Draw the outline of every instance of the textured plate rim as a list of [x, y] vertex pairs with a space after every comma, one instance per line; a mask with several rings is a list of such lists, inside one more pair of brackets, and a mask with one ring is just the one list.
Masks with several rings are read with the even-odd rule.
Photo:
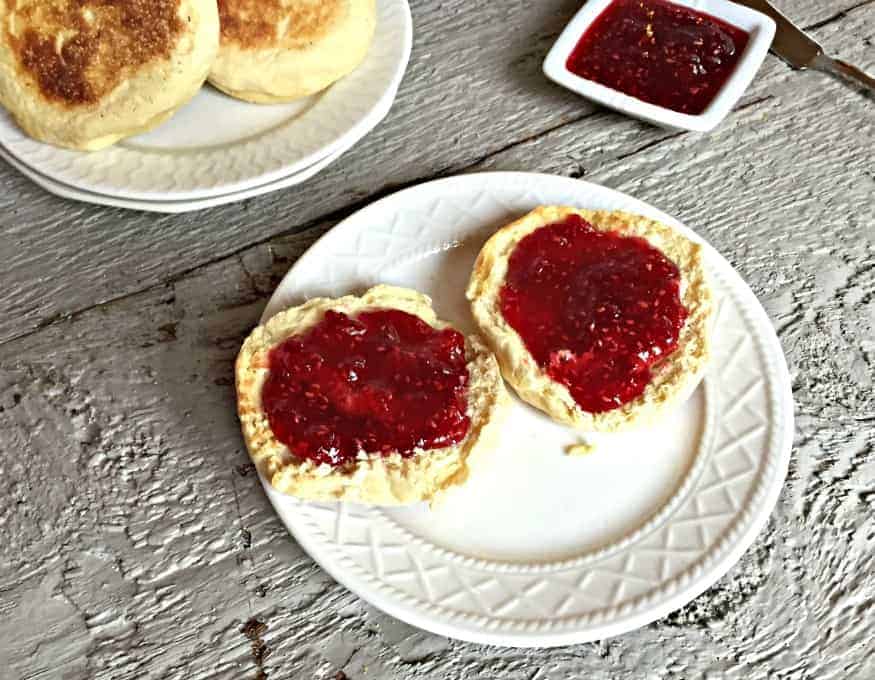
[[[620, 634], [647, 624], [686, 604], [716, 582], [737, 562], [769, 520], [782, 488], [791, 455], [793, 435], [793, 404], [789, 373], [780, 343], [767, 315], [751, 290], [730, 264], [706, 243], [709, 256], [736, 279], [740, 310], [758, 323], [764, 332], [757, 340], [763, 344], [764, 358], [770, 365], [774, 379], [771, 406], [776, 408], [771, 417], [780, 419], [780, 424], [769, 438], [764, 469], [744, 507], [735, 514], [728, 532], [702, 551], [698, 558], [681, 572], [635, 600], [578, 619], [593, 620], [583, 629], [556, 629], [542, 633], [540, 623], [482, 618], [477, 615], [460, 614], [447, 621], [429, 615], [415, 599], [401, 592], [389, 597], [382, 592], [386, 584], [373, 584], [373, 576], [346, 568], [343, 548], [320, 543], [313, 532], [304, 530], [285, 518], [281, 504], [287, 499], [271, 489], [268, 482], [261, 480], [269, 499], [288, 530], [315, 561], [336, 580], [358, 596], [399, 619], [435, 633], [473, 642], [520, 647], [553, 647], [590, 641]], [[289, 271], [266, 306], [263, 319], [278, 311], [288, 287], [293, 284], [305, 258], [331, 238], [338, 238], [358, 228], [355, 223], [383, 211], [388, 203], [407, 200], [417, 192], [435, 191], [436, 184], [447, 194], [455, 182], [529, 180], [535, 182], [570, 183], [601, 193], [610, 200], [644, 206], [650, 215], [674, 225], [703, 242], [700, 237], [676, 220], [647, 204], [620, 192], [587, 182], [557, 176], [515, 172], [492, 172], [455, 176], [421, 184], [398, 192], [367, 206], [346, 219], [316, 241]], [[638, 605], [640, 600], [646, 604], [642, 611]]]

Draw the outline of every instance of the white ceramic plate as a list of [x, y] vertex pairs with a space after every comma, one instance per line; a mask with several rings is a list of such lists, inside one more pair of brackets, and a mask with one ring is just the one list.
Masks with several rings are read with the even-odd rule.
[[113, 196], [89, 192], [62, 184], [37, 172], [19, 161], [0, 146], [0, 158], [48, 192], [67, 199], [99, 205], [151, 212], [175, 214], [194, 211], [236, 202], [275, 191], [295, 186], [304, 182], [317, 174], [342, 156], [348, 149], [344, 148], [304, 169], [291, 175], [266, 184], [241, 191], [208, 198], [185, 200], [153, 201], [119, 198]]
[[[153, 212], [166, 213], [180, 213], [194, 211], [236, 202], [300, 184], [314, 176], [338, 159], [369, 132], [371, 128], [366, 128], [336, 151], [306, 167], [289, 175], [261, 185], [257, 185], [244, 190], [206, 198], [183, 200], [144, 200], [120, 198], [116, 196], [87, 191], [66, 185], [42, 174], [23, 163], [0, 145], [0, 158], [45, 190], [63, 198], [100, 205]], [[396, 93], [384, 102], [384, 109], [373, 119], [374, 127], [388, 113]]]
[[260, 105], [237, 101], [207, 86], [168, 122], [149, 133], [131, 138], [94, 154], [64, 150], [32, 140], [21, 132], [7, 114], [0, 115], [0, 143], [22, 163], [56, 182], [83, 191], [134, 200], [161, 201], [203, 199], [245, 190], [284, 178], [334, 154], [371, 129], [386, 115], [405, 71], [412, 45], [412, 24], [407, 0], [377, 0], [378, 17], [375, 39], [364, 62], [356, 70], [320, 94], [301, 102], [279, 105]]
[[[602, 436], [593, 455], [569, 458], [563, 448], [578, 441], [575, 435], [517, 400], [506, 422], [498, 449], [467, 483], [433, 511], [422, 505], [390, 510], [349, 504], [307, 504], [264, 487], [279, 516], [299, 542], [328, 573], [358, 595], [396, 617], [439, 634], [484, 643], [519, 646], [554, 646], [599, 639], [644, 625], [685, 604], [716, 581], [736, 562], [768, 519], [785, 477], [793, 434], [792, 398], [787, 367], [773, 328], [754, 295], [724, 258], [706, 245], [707, 264], [719, 305], [711, 370], [690, 401], [657, 427], [631, 434]], [[483, 242], [498, 227], [543, 203], [634, 211], [671, 224], [698, 241], [697, 235], [657, 209], [620, 193], [577, 180], [537, 174], [493, 173], [465, 175], [420, 185], [374, 203], [331, 230], [295, 264], [267, 306], [263, 318], [313, 295], [341, 295], [382, 281], [416, 288], [432, 295], [438, 314], [466, 330], [474, 329], [463, 293], [474, 258]]]

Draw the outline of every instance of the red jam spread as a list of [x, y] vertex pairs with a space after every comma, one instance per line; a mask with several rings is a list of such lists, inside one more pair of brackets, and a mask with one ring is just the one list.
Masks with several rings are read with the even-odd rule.
[[354, 317], [328, 310], [321, 321], [301, 335], [291, 337], [271, 350], [269, 357], [269, 373], [262, 391], [262, 403], [274, 435], [298, 458], [339, 466], [355, 460], [359, 451], [384, 454], [396, 451], [406, 456], [418, 449], [434, 449], [459, 443], [467, 434], [470, 422], [466, 414], [468, 375], [464, 337], [454, 329], [437, 330], [414, 315], [396, 310], [365, 311]]
[[651, 378], [650, 367], [674, 351], [687, 313], [680, 300], [680, 274], [677, 266], [642, 238], [599, 231], [576, 214], [537, 230], [521, 240], [512, 252], [499, 301], [504, 318], [515, 329], [540, 367], [554, 380], [567, 386], [572, 396], [584, 411], [595, 413], [612, 410], [640, 396]]
[[614, 0], [583, 34], [568, 60], [567, 67], [573, 73], [649, 103], [683, 113], [697, 115], [705, 110], [733, 71], [749, 39], [748, 32], [709, 15], [663, 0]]

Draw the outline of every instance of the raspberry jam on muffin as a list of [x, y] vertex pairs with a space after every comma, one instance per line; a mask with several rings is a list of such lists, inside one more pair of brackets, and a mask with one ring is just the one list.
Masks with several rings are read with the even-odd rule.
[[356, 297], [316, 298], [279, 313], [250, 334], [240, 351], [236, 366], [238, 412], [247, 448], [260, 473], [279, 491], [312, 501], [341, 500], [382, 505], [394, 505], [435, 500], [443, 491], [466, 482], [472, 462], [492, 449], [493, 422], [507, 399], [496, 359], [477, 335], [466, 336], [435, 315], [429, 298], [412, 290], [381, 284]]
[[464, 440], [471, 422], [466, 413], [468, 374], [464, 336], [453, 328], [435, 329], [416, 316], [399, 310], [372, 310], [354, 316], [328, 310], [320, 322], [301, 335], [293, 336], [271, 350], [269, 375], [262, 389], [262, 402], [274, 435], [297, 457], [338, 466], [355, 460], [359, 452], [395, 452], [406, 457], [415, 451], [450, 446]]
[[467, 292], [474, 317], [496, 354], [504, 376], [522, 398], [560, 422], [585, 431], [613, 431], [645, 423], [687, 398], [698, 383], [708, 358], [708, 326], [712, 310], [711, 297], [703, 266], [702, 246], [670, 226], [636, 214], [546, 206], [537, 209], [496, 232], [483, 247], [475, 264]]
[[674, 352], [687, 312], [680, 299], [680, 273], [677, 266], [644, 239], [596, 229], [579, 215], [570, 215], [522, 238], [509, 259], [508, 270], [500, 295], [501, 312], [540, 366], [552, 379], [565, 385], [583, 410], [595, 413], [614, 409], [641, 395], [651, 378], [650, 366]]

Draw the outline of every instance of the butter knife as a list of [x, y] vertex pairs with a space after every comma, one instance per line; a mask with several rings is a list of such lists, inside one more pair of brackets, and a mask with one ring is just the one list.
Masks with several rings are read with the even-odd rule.
[[826, 55], [820, 45], [794, 24], [767, 0], [734, 0], [769, 16], [776, 22], [776, 31], [771, 50], [792, 67], [798, 69], [805, 69], [809, 68], [821, 71], [864, 87], [871, 93], [875, 94], [875, 78], [849, 63]]

